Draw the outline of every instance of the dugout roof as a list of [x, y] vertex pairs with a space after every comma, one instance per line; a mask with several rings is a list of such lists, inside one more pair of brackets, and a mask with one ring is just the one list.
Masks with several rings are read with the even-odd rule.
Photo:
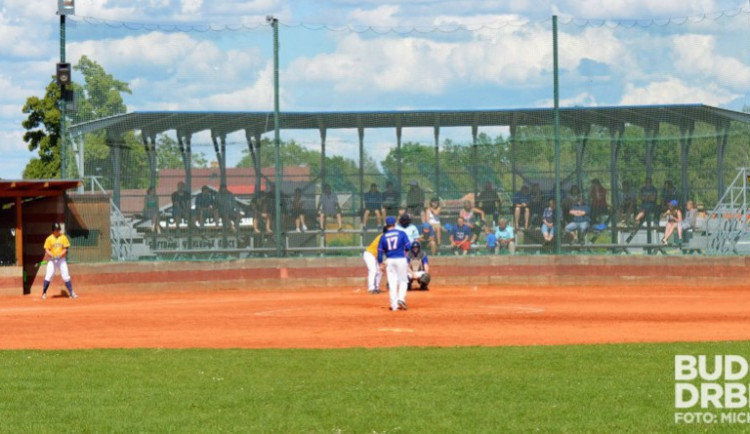
[[0, 180], [0, 201], [8, 202], [7, 198], [29, 198], [45, 196], [55, 196], [62, 195], [67, 190], [77, 188], [82, 182], [78, 180]]
[[[472, 110], [366, 111], [338, 112], [280, 112], [280, 129], [294, 129], [385, 128], [484, 126], [518, 126], [551, 125], [554, 121], [554, 109], [550, 108], [524, 109]], [[168, 112], [153, 111], [149, 112], [134, 112], [77, 124], [70, 127], [70, 134], [78, 135], [105, 130], [116, 136], [130, 130], [141, 130], [146, 135], [155, 135], [170, 130], [176, 130], [182, 135], [188, 135], [209, 129], [215, 137], [246, 129], [255, 135], [274, 130], [273, 112], [260, 112], [182, 111]], [[750, 114], [699, 104], [686, 105], [630, 106], [560, 108], [560, 125], [575, 128], [582, 125], [591, 124], [614, 128], [625, 123], [648, 128], [659, 123], [668, 123], [683, 127], [697, 121], [712, 124], [718, 128], [727, 125], [731, 120], [750, 124]]]

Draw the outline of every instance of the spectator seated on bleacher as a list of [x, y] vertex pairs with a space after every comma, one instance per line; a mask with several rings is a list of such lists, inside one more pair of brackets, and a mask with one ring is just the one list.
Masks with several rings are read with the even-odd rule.
[[694, 232], [698, 229], [698, 211], [695, 206], [693, 200], [687, 200], [685, 214], [682, 220], [682, 227], [683, 233], [687, 233]]
[[307, 231], [307, 228], [305, 220], [305, 211], [304, 200], [302, 196], [302, 191], [300, 188], [296, 188], [292, 200], [291, 206], [292, 218], [294, 219], [295, 227], [297, 232], [302, 232]]
[[535, 227], [539, 226], [541, 223], [542, 214], [545, 206], [546, 198], [540, 187], [539, 183], [535, 183], [531, 185], [530, 196], [530, 200], [529, 204], [530, 218], [531, 225]]
[[483, 210], [485, 216], [485, 220], [490, 226], [494, 224], [498, 221], [499, 216], [502, 206], [502, 202], [496, 190], [491, 181], [486, 181], [484, 188], [478, 195], [477, 202], [478, 207]]
[[579, 196], [581, 196], [580, 190], [578, 186], [574, 184], [570, 186], [569, 190], [566, 194], [562, 201], [561, 207], [562, 215], [562, 219], [564, 224], [570, 223], [572, 221], [572, 217], [570, 214], [570, 210]]
[[363, 199], [364, 210], [362, 220], [362, 229], [366, 229], [368, 225], [370, 214], [374, 214], [376, 218], [376, 227], [380, 229], [384, 222], [384, 217], [382, 213], [382, 206], [383, 202], [382, 195], [378, 190], [377, 184], [372, 183], [369, 191], [364, 194]]
[[595, 226], [599, 224], [602, 216], [608, 214], [608, 207], [606, 195], [607, 195], [607, 190], [602, 185], [598, 178], [596, 178], [591, 181], [591, 185], [589, 193], [589, 198], [591, 206], [591, 223]]
[[554, 198], [549, 200], [549, 205], [544, 211], [542, 217], [541, 231], [543, 236], [545, 245], [549, 245], [554, 239], [555, 206], [555, 202]]
[[590, 224], [590, 207], [584, 203], [583, 197], [579, 196], [571, 207], [569, 214], [571, 217], [572, 221], [565, 226], [565, 232], [571, 235], [573, 240], [579, 239], [580, 234], [580, 241], [583, 242], [585, 238], [584, 238]]
[[653, 220], [655, 216], [657, 216], [659, 211], [656, 204], [657, 198], [657, 190], [653, 185], [651, 177], [647, 177], [645, 181], [645, 185], [641, 188], [640, 193], [641, 208], [635, 219], [638, 227], [644, 217], [649, 221]]
[[178, 228], [183, 219], [186, 220], [187, 224], [192, 227], [193, 225], [190, 202], [191, 202], [191, 196], [190, 192], [186, 191], [184, 182], [179, 182], [177, 186], [177, 191], [173, 192], [171, 196], [172, 204], [172, 214], [175, 225], [175, 228]]
[[233, 232], [237, 232], [241, 216], [235, 198], [234, 194], [229, 191], [226, 185], [222, 185], [216, 197], [216, 203], [218, 211], [218, 215], [222, 222], [223, 227]]
[[520, 221], [522, 213], [524, 217], [524, 224], [523, 229], [528, 229], [530, 217], [530, 207], [531, 197], [528, 185], [524, 185], [519, 192], [515, 192], [513, 199], [515, 224], [516, 230], [521, 230], [521, 225]]
[[495, 232], [495, 236], [497, 240], [496, 254], [503, 250], [507, 249], [510, 254], [515, 254], [516, 247], [515, 244], [515, 237], [514, 232], [512, 227], [508, 225], [506, 218], [500, 218], [498, 222], [498, 226]]
[[343, 231], [341, 206], [339, 204], [337, 195], [333, 193], [330, 184], [325, 184], [323, 188], [323, 193], [321, 194], [318, 206], [318, 211], [320, 222], [320, 230], [325, 232], [326, 226], [326, 218], [329, 217], [335, 216], [338, 225], [336, 230]]
[[436, 233], [434, 229], [429, 223], [425, 222], [420, 227], [419, 236], [417, 239], [422, 246], [429, 247], [431, 253], [434, 257], [437, 252], [437, 238]]
[[201, 192], [195, 197], [195, 204], [198, 223], [202, 227], [204, 227], [207, 220], [210, 217], [214, 223], [218, 223], [218, 210], [216, 204], [216, 199], [213, 193], [206, 184], [201, 188]]
[[406, 211], [411, 215], [414, 220], [419, 219], [420, 224], [425, 220], [424, 215], [425, 197], [425, 193], [419, 186], [417, 180], [412, 180], [410, 183], [410, 188], [407, 193], [406, 200]]
[[154, 187], [149, 187], [144, 199], [143, 218], [151, 220], [153, 231], [157, 234], [161, 232], [160, 219], [159, 200], [158, 195], [156, 195]]
[[663, 214], [666, 221], [664, 236], [661, 241], [663, 245], [668, 245], [670, 238], [676, 229], [678, 236], [678, 245], [682, 244], [682, 232], [683, 228], [682, 223], [682, 214], [678, 207], [678, 201], [673, 199], [667, 205], [667, 209]]
[[452, 230], [450, 236], [451, 245], [454, 255], [467, 255], [471, 248], [471, 246], [476, 240], [477, 235], [473, 233], [471, 229], [465, 222], [466, 221], [460, 215], [457, 219], [457, 225], [451, 228]]

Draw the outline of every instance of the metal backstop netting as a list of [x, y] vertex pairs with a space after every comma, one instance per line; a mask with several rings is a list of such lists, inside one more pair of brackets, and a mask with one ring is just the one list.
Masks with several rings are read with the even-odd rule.
[[[68, 52], [74, 67], [76, 102], [68, 114], [67, 175], [86, 179], [80, 194], [105, 194], [111, 201], [110, 231], [114, 259], [203, 259], [268, 255], [358, 255], [381, 230], [384, 216], [408, 213], [436, 254], [454, 254], [450, 241], [462, 233], [459, 218], [468, 226], [474, 254], [606, 253], [744, 253], [744, 231], [728, 249], [711, 242], [724, 226], [713, 217], [730, 216], [746, 227], [744, 204], [721, 205], [740, 169], [750, 165], [750, 116], [747, 112], [750, 83], [750, 13], [738, 10], [697, 17], [639, 21], [587, 21], [565, 18], [535, 23], [513, 19], [479, 25], [392, 29], [291, 25], [275, 22], [233, 26], [124, 24], [76, 17], [68, 32]], [[506, 235], [512, 227], [513, 250], [492, 240]]]

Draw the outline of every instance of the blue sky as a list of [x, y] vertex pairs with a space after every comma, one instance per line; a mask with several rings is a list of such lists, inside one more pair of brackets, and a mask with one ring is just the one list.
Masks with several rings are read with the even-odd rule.
[[[551, 106], [552, 96], [550, 15], [560, 15], [561, 96], [562, 106], [575, 106], [701, 103], [739, 110], [750, 104], [750, 10], [747, 0], [574, 0], [460, 1], [416, 0], [398, 2], [358, 0], [315, 1], [243, 0], [78, 0], [76, 14], [68, 31], [68, 61], [74, 63], [84, 53], [117, 78], [130, 83], [133, 93], [125, 98], [129, 110], [271, 110], [273, 106], [271, 34], [264, 22], [267, 15], [279, 17], [281, 28], [282, 111], [506, 108]], [[0, 85], [0, 178], [18, 178], [31, 155], [22, 139], [22, 106], [30, 95], [42, 96], [59, 56], [57, 4], [56, 0], [4, 0], [0, 5]], [[332, 151], [346, 154], [356, 136], [356, 132], [333, 132], [328, 135]], [[387, 153], [394, 132], [376, 131], [367, 135]], [[432, 131], [408, 131], [404, 139], [431, 140]], [[296, 137], [314, 146], [317, 139], [313, 132]], [[166, 26], [200, 30], [209, 25], [215, 31], [169, 31]]]

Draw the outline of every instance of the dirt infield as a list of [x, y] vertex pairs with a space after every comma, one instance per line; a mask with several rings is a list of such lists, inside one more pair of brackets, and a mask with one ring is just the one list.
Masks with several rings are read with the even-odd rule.
[[413, 346], [478, 346], [740, 340], [750, 339], [750, 293], [747, 286], [692, 287], [681, 285], [549, 287], [439, 286], [428, 292], [409, 292], [409, 311], [392, 312], [388, 310], [387, 294], [374, 295], [348, 288], [304, 290], [215, 290], [205, 284], [192, 286], [180, 284], [179, 291], [151, 292], [86, 292], [85, 288], [79, 288], [80, 298], [74, 301], [57, 295], [43, 301], [37, 296], [0, 296], [0, 325], [3, 331], [0, 349], [144, 348], [324, 348]]

